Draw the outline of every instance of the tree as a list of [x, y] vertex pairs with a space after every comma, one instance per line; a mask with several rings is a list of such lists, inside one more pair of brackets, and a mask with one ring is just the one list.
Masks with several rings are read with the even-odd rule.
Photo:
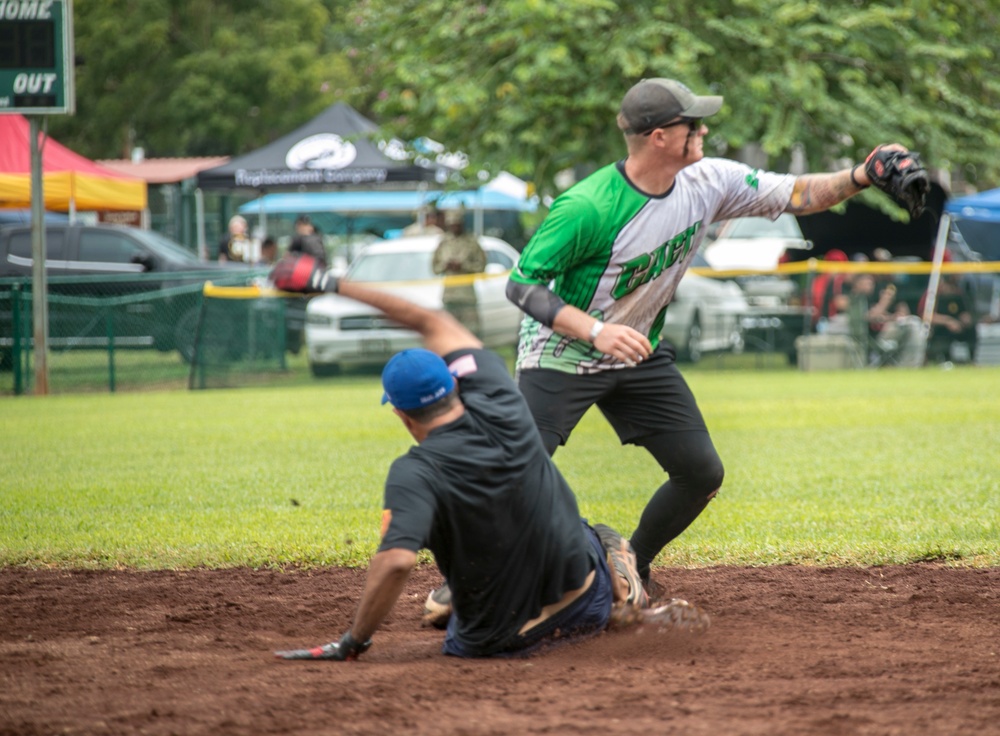
[[333, 102], [350, 94], [354, 76], [349, 59], [330, 44], [331, 10], [342, 3], [314, 0], [106, 0], [76, 3], [74, 20], [77, 58], [77, 116], [52, 120], [52, 133], [77, 150], [92, 157], [127, 157], [133, 145], [144, 146], [148, 155], [171, 156], [200, 155], [231, 155], [251, 150], [296, 127]]
[[962, 171], [980, 185], [1000, 182], [1000, 69], [995, 51], [1000, 15], [994, 0], [955, 3], [924, 0], [836, 3], [795, 0], [636, 0], [511, 0], [458, 5], [444, 0], [358, 0], [353, 19], [357, 44], [373, 70], [365, 80], [374, 112], [404, 138], [426, 134], [466, 151], [474, 161], [509, 170], [551, 191], [559, 169], [605, 163], [623, 155], [624, 148], [613, 121], [625, 89], [640, 78], [662, 76], [680, 79], [699, 92], [725, 95], [726, 106], [712, 121], [708, 148], [729, 156], [745, 144], [758, 141], [777, 169], [797, 144], [803, 145], [810, 170], [826, 170], [847, 160], [861, 160], [876, 143], [898, 140], [922, 152], [930, 166]]

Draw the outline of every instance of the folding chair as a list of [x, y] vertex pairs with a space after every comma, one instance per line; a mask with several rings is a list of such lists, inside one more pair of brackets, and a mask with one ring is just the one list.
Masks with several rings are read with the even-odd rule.
[[878, 367], [893, 365], [899, 365], [900, 344], [898, 340], [884, 338], [876, 334], [869, 337], [867, 354], [869, 366]]

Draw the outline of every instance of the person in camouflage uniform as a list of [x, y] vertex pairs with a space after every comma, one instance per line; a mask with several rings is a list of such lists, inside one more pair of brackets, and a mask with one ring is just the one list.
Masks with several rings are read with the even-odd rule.
[[[485, 270], [486, 256], [475, 235], [465, 231], [464, 224], [465, 214], [463, 209], [446, 210], [444, 216], [445, 232], [434, 254], [432, 265], [434, 273], [450, 277], [481, 273]], [[478, 336], [481, 334], [474, 280], [470, 279], [446, 279], [443, 295], [443, 307], [468, 329]]]

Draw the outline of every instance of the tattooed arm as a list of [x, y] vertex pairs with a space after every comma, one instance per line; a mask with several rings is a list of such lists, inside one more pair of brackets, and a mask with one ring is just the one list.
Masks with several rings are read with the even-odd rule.
[[830, 173], [808, 174], [797, 177], [790, 199], [784, 211], [797, 215], [810, 214], [826, 210], [858, 193], [871, 184], [862, 164], [854, 168]]
[[907, 151], [905, 147], [897, 143], [877, 147], [868, 157], [865, 162], [860, 163], [849, 169], [830, 173], [808, 174], [797, 177], [790, 200], [784, 211], [798, 215], [810, 214], [826, 210], [858, 193], [873, 183], [865, 170], [874, 153], [881, 148], [890, 150]]

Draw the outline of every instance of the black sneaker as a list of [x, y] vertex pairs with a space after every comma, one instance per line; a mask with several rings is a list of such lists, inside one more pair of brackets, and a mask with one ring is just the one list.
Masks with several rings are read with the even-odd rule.
[[646, 608], [649, 604], [649, 599], [644, 588], [636, 566], [636, 557], [629, 543], [615, 530], [605, 524], [594, 524], [593, 528], [607, 554], [609, 564], [619, 577], [623, 578], [629, 589], [625, 599], [626, 604], [640, 608]]
[[426, 626], [432, 626], [438, 629], [446, 628], [453, 609], [451, 592], [449, 586], [445, 584], [430, 592], [425, 602], [422, 624]]

